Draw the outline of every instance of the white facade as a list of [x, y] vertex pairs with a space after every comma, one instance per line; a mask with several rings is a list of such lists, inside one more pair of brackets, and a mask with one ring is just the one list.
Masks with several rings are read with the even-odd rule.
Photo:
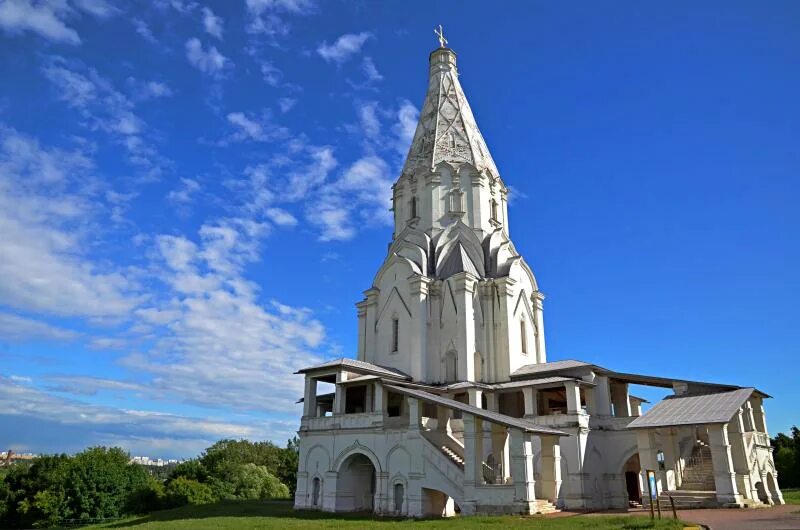
[[[535, 513], [559, 508], [619, 508], [642, 500], [643, 472], [656, 469], [661, 489], [672, 490], [675, 498], [685, 504], [745, 505], [782, 502], [769, 446], [762, 401], [767, 396], [757, 390], [620, 373], [579, 361], [546, 362], [542, 296], [532, 271], [508, 237], [507, 193], [458, 80], [455, 53], [446, 47], [431, 52], [428, 90], [406, 163], [393, 189], [395, 227], [388, 255], [358, 307], [358, 360], [344, 359], [305, 369], [306, 387], [300, 435], [300, 459], [295, 507], [339, 511], [363, 510], [411, 516], [486, 513]], [[641, 417], [641, 399], [629, 394], [630, 383], [675, 388], [675, 398]], [[699, 392], [713, 394], [715, 406], [686, 423], [676, 411]], [[317, 395], [317, 382], [332, 383], [335, 392]]]

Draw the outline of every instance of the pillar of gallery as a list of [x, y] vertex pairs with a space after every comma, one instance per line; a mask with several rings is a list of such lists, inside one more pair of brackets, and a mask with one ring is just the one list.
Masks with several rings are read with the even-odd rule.
[[662, 474], [658, 471], [659, 467], [657, 459], [657, 448], [655, 440], [655, 431], [648, 429], [640, 429], [636, 431], [639, 458], [640, 462], [642, 481], [644, 488], [642, 495], [643, 503], [649, 506], [650, 500], [648, 493], [648, 487], [647, 470], [655, 470], [656, 482], [659, 493], [664, 489], [664, 482], [662, 479]]
[[522, 513], [535, 513], [536, 508], [535, 485], [531, 435], [521, 430], [509, 428], [510, 446], [511, 476], [515, 489], [515, 503]]
[[464, 413], [463, 417], [464, 433], [463, 431], [464, 453], [464, 475], [463, 490], [464, 502], [462, 508], [462, 515], [470, 515], [474, 514], [476, 502], [477, 503], [475, 487], [483, 482], [476, 482], [477, 475], [480, 470], [479, 455], [480, 454], [478, 444], [480, 439], [482, 443], [482, 436], [476, 436], [478, 426], [482, 429], [482, 422], [472, 414]]
[[540, 461], [541, 467], [540, 482], [542, 497], [555, 505], [557, 504], [559, 494], [561, 486], [561, 462], [560, 441], [558, 436], [540, 435], [541, 448]]
[[714, 424], [708, 426], [708, 433], [711, 452], [717, 500], [721, 504], [733, 504], [740, 505], [742, 501], [742, 496], [739, 492], [737, 487], [732, 455], [727, 430], [727, 424]]
[[526, 387], [521, 391], [523, 391], [524, 403], [524, 416], [529, 417], [538, 415], [537, 404], [538, 397], [538, 393], [537, 389], [530, 387]]
[[745, 418], [741, 407], [734, 416], [728, 426], [727, 432], [730, 443], [733, 468], [736, 475], [736, 483], [738, 492], [746, 499], [758, 499], [758, 494], [750, 475], [750, 465], [747, 450]]
[[564, 383], [566, 392], [567, 408], [567, 414], [578, 414], [581, 410], [580, 389], [576, 381], [568, 381]]
[[504, 426], [496, 423], [491, 423], [491, 443], [493, 459], [495, 466], [495, 484], [503, 484], [507, 483], [510, 476], [509, 443], [508, 429]]

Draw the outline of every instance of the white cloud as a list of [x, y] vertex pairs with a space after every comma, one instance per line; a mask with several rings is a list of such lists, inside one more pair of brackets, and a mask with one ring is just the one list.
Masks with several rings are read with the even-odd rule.
[[[144, 137], [147, 127], [146, 123], [135, 113], [135, 105], [128, 97], [116, 90], [112, 83], [98, 74], [94, 69], [72, 64], [60, 57], [51, 57], [43, 71], [44, 75], [56, 88], [57, 97], [71, 107], [78, 110], [84, 119], [84, 125], [90, 129], [103, 131], [109, 134], [127, 149], [129, 156], [129, 161], [143, 171], [143, 177], [150, 179], [159, 178], [170, 164]], [[148, 90], [159, 90], [164, 93], [168, 86], [149, 86]]]
[[298, 14], [307, 14], [313, 11], [316, 3], [312, 0], [246, 0], [246, 4], [248, 9], [256, 13], [261, 13], [272, 10]]
[[207, 7], [203, 7], [202, 11], [203, 17], [203, 24], [207, 33], [221, 40], [223, 31], [223, 22], [222, 18], [214, 14], [212, 10]]
[[187, 59], [193, 66], [202, 72], [214, 76], [220, 76], [231, 63], [229, 59], [222, 55], [215, 46], [210, 46], [205, 50], [199, 39], [195, 38], [190, 38], [185, 45]]
[[182, 177], [180, 180], [182, 185], [177, 189], [170, 191], [167, 196], [168, 199], [177, 203], [182, 203], [184, 204], [192, 202], [195, 194], [201, 190], [201, 186], [199, 182], [193, 179]]
[[130, 87], [133, 99], [141, 101], [169, 97], [173, 95], [172, 89], [165, 83], [160, 81], [141, 81], [130, 76], [127, 81]]
[[[248, 423], [237, 423], [209, 417], [192, 417], [146, 410], [124, 409], [88, 404], [79, 400], [56, 396], [37, 387], [35, 381], [28, 377], [0, 375], [0, 406], [5, 422], [22, 425], [33, 420], [46, 423], [48, 431], [70, 433], [53, 442], [60, 445], [46, 449], [53, 452], [63, 450], [72, 451], [81, 449], [87, 445], [101, 443], [120, 446], [127, 450], [140, 454], [180, 456], [194, 456], [205, 447], [222, 438], [272, 439], [281, 444], [294, 427], [291, 423], [246, 417]], [[53, 377], [54, 391], [81, 396], [93, 395], [101, 391], [121, 391], [146, 393], [150, 390], [138, 384], [84, 377], [64, 377]], [[72, 444], [70, 439], [79, 432], [87, 438]], [[15, 436], [23, 436], [24, 429], [14, 429]]]
[[411, 144], [417, 125], [419, 117], [419, 111], [413, 104], [406, 100], [402, 100], [397, 115], [397, 121], [393, 128], [397, 138], [397, 151], [401, 154], [406, 154]]
[[368, 32], [362, 32], [357, 34], [344, 34], [331, 44], [324, 42], [318, 46], [317, 51], [319, 55], [329, 62], [343, 63], [359, 52], [364, 44], [372, 35]]
[[296, 98], [283, 97], [278, 100], [279, 107], [282, 113], [288, 112], [294, 107], [297, 102]]
[[41, 148], [35, 140], [8, 129], [0, 128], [0, 233], [4, 234], [0, 250], [0, 304], [13, 308], [50, 315], [95, 317], [124, 316], [136, 305], [137, 299], [132, 292], [135, 285], [118, 271], [101, 267], [85, 257], [82, 232], [98, 213], [91, 196], [92, 162], [81, 153]]
[[269, 61], [261, 61], [260, 68], [264, 81], [271, 86], [276, 87], [280, 86], [282, 82], [283, 77], [283, 73]]
[[151, 43], [157, 43], [157, 40], [154, 36], [148, 24], [142, 19], [135, 18], [131, 20], [135, 30], [140, 36], [146, 40]]
[[269, 219], [274, 223], [280, 226], [295, 226], [298, 222], [296, 218], [292, 214], [287, 211], [280, 208], [273, 207], [266, 210], [266, 214]]
[[72, 2], [73, 6], [66, 0], [3, 0], [0, 4], [0, 28], [11, 34], [15, 34], [31, 31], [49, 40], [76, 45], [80, 44], [81, 40], [77, 32], [72, 28], [66, 25], [66, 19], [73, 17], [76, 13], [83, 12], [99, 17], [105, 17], [117, 11], [103, 0], [76, 0]]
[[361, 105], [358, 109], [361, 127], [363, 132], [367, 138], [373, 140], [379, 137], [381, 130], [381, 125], [376, 113], [377, 106], [377, 102], [372, 101]]
[[15, 341], [29, 340], [38, 341], [48, 340], [59, 341], [71, 340], [76, 338], [80, 335], [74, 331], [50, 325], [44, 322], [23, 317], [16, 315], [0, 312], [0, 339]]
[[245, 114], [241, 112], [231, 112], [226, 117], [228, 122], [235, 127], [236, 131], [233, 134], [222, 141], [222, 145], [225, 145], [231, 141], [249, 141], [267, 142], [286, 138], [289, 134], [288, 129], [271, 122], [269, 113], [265, 113], [262, 119], [249, 117]]
[[383, 77], [377, 69], [373, 61], [370, 57], [365, 57], [362, 62], [362, 71], [365, 75], [367, 79], [367, 83], [375, 82], [383, 80]]

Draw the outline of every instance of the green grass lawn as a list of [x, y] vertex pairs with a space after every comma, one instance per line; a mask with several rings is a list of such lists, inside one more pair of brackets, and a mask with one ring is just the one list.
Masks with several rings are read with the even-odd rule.
[[796, 488], [792, 489], [782, 489], [781, 491], [783, 495], [785, 502], [788, 504], [800, 505], [800, 488]]
[[293, 510], [290, 502], [266, 501], [231, 501], [211, 505], [191, 506], [156, 512], [149, 515], [91, 527], [96, 528], [144, 528], [201, 530], [206, 529], [260, 529], [269, 528], [292, 529], [355, 528], [387, 528], [392, 527], [413, 528], [534, 528], [543, 530], [568, 529], [653, 529], [666, 530], [683, 529], [683, 524], [672, 520], [650, 522], [649, 517], [633, 516], [610, 516], [579, 515], [559, 517], [534, 516], [530, 517], [505, 516], [491, 517], [464, 517], [457, 520], [447, 519], [414, 520], [378, 518], [361, 515], [334, 515], [318, 512], [297, 512]]

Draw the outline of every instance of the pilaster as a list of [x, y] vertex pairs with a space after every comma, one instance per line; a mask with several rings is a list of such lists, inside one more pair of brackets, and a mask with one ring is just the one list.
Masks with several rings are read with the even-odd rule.
[[428, 277], [418, 275], [411, 278], [409, 286], [411, 298], [410, 304], [413, 312], [411, 325], [413, 330], [410, 337], [410, 374], [415, 381], [426, 381], [427, 371], [427, 360], [426, 356], [427, 350], [428, 314], [428, 299], [429, 287], [432, 281]]
[[543, 308], [543, 302], [546, 296], [540, 291], [536, 291], [532, 293], [531, 300], [534, 314], [536, 334], [535, 339], [537, 363], [546, 363], [546, 352], [544, 331]]

